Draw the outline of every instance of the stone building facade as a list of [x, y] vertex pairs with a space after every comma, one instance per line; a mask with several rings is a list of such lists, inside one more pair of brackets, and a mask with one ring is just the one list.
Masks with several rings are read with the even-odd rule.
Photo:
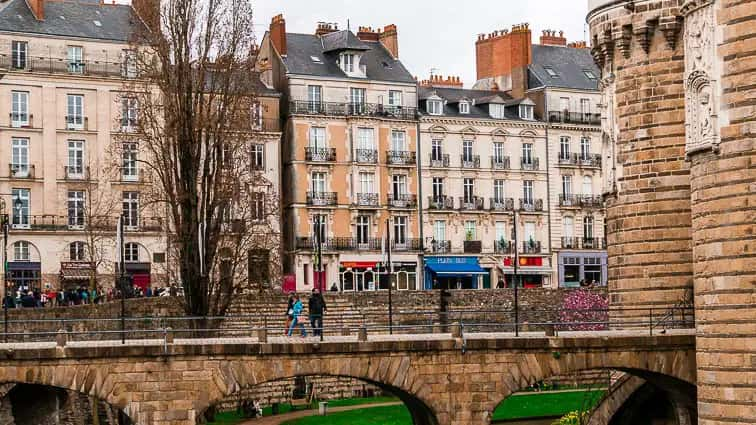
[[612, 306], [648, 306], [686, 302], [695, 304], [697, 334], [698, 424], [743, 424], [756, 422], [753, 330], [756, 325], [756, 255], [754, 251], [756, 183], [753, 96], [756, 6], [755, 1], [697, 0], [608, 1], [592, 0], [589, 15], [594, 57], [601, 67], [605, 110], [605, 137], [613, 154], [613, 174], [609, 176], [608, 208], [610, 289]]

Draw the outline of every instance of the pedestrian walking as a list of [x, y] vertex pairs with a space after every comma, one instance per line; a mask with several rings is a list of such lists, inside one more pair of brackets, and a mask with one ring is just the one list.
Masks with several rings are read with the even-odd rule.
[[310, 317], [310, 322], [314, 337], [315, 336], [322, 336], [323, 320], [324, 314], [327, 309], [325, 301], [320, 291], [316, 288], [314, 288], [308, 302], [308, 309]]
[[306, 338], [307, 334], [304, 324], [301, 321], [301, 316], [304, 308], [302, 303], [298, 295], [294, 295], [294, 301], [292, 309], [293, 317], [291, 324], [288, 331], [288, 336], [292, 336], [293, 330], [297, 327], [301, 327], [301, 336]]
[[287, 301], [286, 314], [286, 318], [284, 334], [287, 335], [293, 319], [294, 293], [290, 293]]

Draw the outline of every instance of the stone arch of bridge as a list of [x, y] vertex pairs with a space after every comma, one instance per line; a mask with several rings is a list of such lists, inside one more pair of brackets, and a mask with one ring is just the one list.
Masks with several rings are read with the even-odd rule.
[[200, 410], [201, 411], [242, 390], [252, 388], [258, 385], [300, 377], [310, 377], [314, 376], [352, 378], [375, 386], [398, 397], [408, 409], [415, 425], [439, 425], [430, 392], [430, 388], [412, 366], [410, 356], [402, 356], [388, 355], [380, 357], [363, 356], [348, 358], [338, 356], [307, 360], [299, 358], [278, 358], [270, 360], [255, 360], [249, 361], [237, 360], [226, 362], [219, 367], [223, 383], [221, 393], [207, 402]]

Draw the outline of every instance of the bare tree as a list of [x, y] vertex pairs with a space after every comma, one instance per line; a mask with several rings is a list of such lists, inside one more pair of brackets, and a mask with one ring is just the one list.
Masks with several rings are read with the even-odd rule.
[[259, 222], [249, 198], [250, 193], [263, 190], [266, 185], [260, 174], [250, 171], [247, 149], [256, 131], [257, 100], [252, 77], [254, 70], [254, 45], [251, 0], [144, 0], [136, 3], [147, 28], [136, 31], [130, 61], [137, 77], [126, 81], [126, 89], [136, 97], [139, 110], [138, 128], [132, 138], [139, 146], [140, 162], [153, 183], [144, 195], [155, 208], [166, 210], [170, 223], [170, 247], [177, 275], [184, 288], [186, 314], [202, 316], [225, 314], [235, 294], [247, 278], [244, 264], [255, 239], [251, 231]]

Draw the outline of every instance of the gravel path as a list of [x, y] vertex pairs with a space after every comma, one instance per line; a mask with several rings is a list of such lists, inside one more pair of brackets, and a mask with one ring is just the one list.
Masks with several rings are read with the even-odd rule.
[[[317, 415], [318, 411], [314, 409], [312, 410], [306, 410], [288, 413], [274, 416], [270, 416], [257, 419], [254, 419], [237, 424], [240, 425], [279, 425], [284, 422], [294, 419]], [[385, 403], [380, 403], [328, 408], [328, 413], [335, 413], [367, 408], [402, 405], [402, 402], [389, 402]]]

